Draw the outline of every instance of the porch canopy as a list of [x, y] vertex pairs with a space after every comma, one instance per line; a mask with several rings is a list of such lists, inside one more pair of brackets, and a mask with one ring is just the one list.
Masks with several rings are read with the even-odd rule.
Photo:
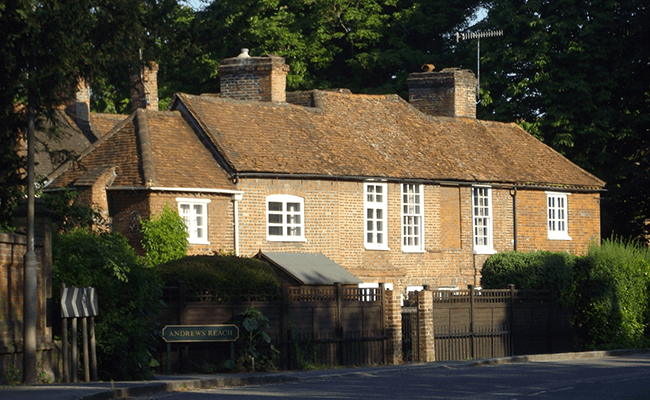
[[260, 251], [256, 256], [270, 263], [279, 274], [292, 284], [303, 285], [331, 285], [338, 283], [345, 285], [356, 285], [363, 282], [332, 260], [321, 253], [296, 253], [274, 252], [264, 252]]

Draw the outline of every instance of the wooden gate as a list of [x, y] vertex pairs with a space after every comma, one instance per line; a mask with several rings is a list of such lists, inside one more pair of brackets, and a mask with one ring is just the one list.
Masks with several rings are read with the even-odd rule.
[[513, 285], [510, 289], [500, 290], [477, 290], [470, 285], [469, 290], [433, 290], [433, 318], [436, 361], [477, 359], [503, 357], [521, 354], [551, 353], [555, 351], [566, 351], [570, 342], [567, 338], [570, 330], [570, 316], [557, 311], [550, 291], [531, 291], [515, 290]]
[[405, 304], [402, 308], [402, 361], [406, 363], [419, 362], [419, 322], [416, 296], [405, 300]]

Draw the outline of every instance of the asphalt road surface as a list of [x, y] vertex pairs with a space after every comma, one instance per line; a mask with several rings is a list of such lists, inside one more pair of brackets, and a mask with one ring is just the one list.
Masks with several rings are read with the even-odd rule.
[[279, 399], [376, 399], [495, 399], [504, 400], [533, 398], [538, 399], [582, 400], [615, 399], [650, 399], [650, 353], [620, 357], [610, 357], [597, 359], [547, 362], [533, 362], [480, 366], [467, 366], [448, 364], [427, 364], [399, 370], [384, 368], [366, 369], [361, 373], [349, 373], [342, 369], [342, 375], [324, 379], [269, 385], [176, 392], [147, 397], [148, 400], [199, 400], [216, 399], [220, 400]]

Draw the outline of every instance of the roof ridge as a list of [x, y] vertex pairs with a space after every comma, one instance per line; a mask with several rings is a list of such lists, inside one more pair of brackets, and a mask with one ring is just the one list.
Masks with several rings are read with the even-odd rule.
[[179, 108], [175, 109], [184, 115], [183, 110], [188, 114], [183, 117], [186, 118], [201, 140], [206, 140], [209, 148], [217, 160], [222, 166], [228, 175], [232, 176], [236, 169], [232, 161], [228, 159], [224, 150], [214, 138], [209, 128], [203, 120], [199, 117], [199, 113], [195, 110], [191, 103], [192, 98], [203, 100], [207, 97], [186, 94], [178, 92], [171, 104]]
[[46, 176], [46, 179], [48, 183], [59, 177], [64, 173], [69, 170], [74, 163], [80, 161], [118, 132], [131, 121], [135, 118], [135, 113], [132, 113], [123, 120], [116, 124], [110, 131], [98, 138], [98, 140], [93, 143], [80, 153], [76, 160], [69, 160], [62, 164], [56, 169]]

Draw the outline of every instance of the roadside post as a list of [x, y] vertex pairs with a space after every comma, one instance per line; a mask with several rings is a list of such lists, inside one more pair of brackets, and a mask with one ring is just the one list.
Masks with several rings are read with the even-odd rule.
[[[94, 316], [98, 316], [98, 300], [95, 288], [91, 287], [84, 288], [68, 287], [63, 282], [61, 290], [62, 343], [63, 361], [63, 380], [66, 384], [71, 381], [76, 383], [78, 366], [77, 353], [77, 344], [78, 330], [77, 319], [82, 317], [82, 329], [84, 376], [85, 382], [94, 381], [98, 381], [96, 349]], [[68, 319], [71, 319], [71, 357], [68, 348]], [[89, 366], [89, 355], [90, 357], [90, 369]]]

